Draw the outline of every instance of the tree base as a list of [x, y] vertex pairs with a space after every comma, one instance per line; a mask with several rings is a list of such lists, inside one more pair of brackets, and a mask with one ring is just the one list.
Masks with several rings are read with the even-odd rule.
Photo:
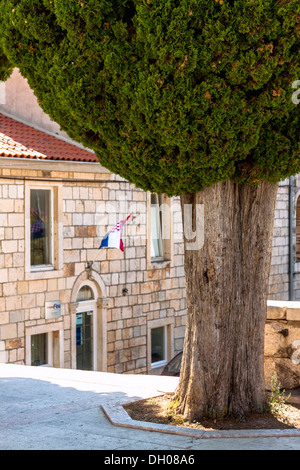
[[197, 419], [208, 413], [243, 415], [250, 412], [264, 409], [266, 404], [264, 377], [264, 334], [272, 243], [274, 212], [278, 186], [263, 182], [256, 186], [241, 185], [228, 181], [208, 188], [194, 195], [186, 194], [181, 196], [184, 230], [185, 234], [189, 223], [188, 206], [192, 204], [193, 212], [194, 230], [196, 223], [197, 205], [204, 204], [204, 228], [205, 238], [203, 246], [199, 249], [191, 249], [190, 240], [185, 239], [185, 265], [187, 296], [187, 324], [184, 351], [179, 385], [176, 392], [181, 413], [190, 420]]

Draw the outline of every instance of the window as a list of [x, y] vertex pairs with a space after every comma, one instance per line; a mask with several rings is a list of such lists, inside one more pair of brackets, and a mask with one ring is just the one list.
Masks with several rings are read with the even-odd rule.
[[47, 277], [50, 278], [61, 276], [63, 272], [63, 196], [62, 192], [63, 186], [59, 183], [52, 183], [48, 182], [25, 182], [25, 189], [25, 276], [26, 280], [39, 279]]
[[63, 322], [55, 322], [48, 324], [25, 327], [25, 364], [28, 365], [37, 366], [64, 367], [64, 326]]
[[174, 328], [175, 322], [174, 318], [162, 318], [164, 319], [151, 320], [147, 322], [147, 367], [148, 373], [159, 373], [161, 368], [174, 356]]
[[40, 334], [34, 335], [31, 336], [31, 365], [34, 366], [39, 366], [48, 364], [48, 336], [45, 332], [44, 334]]
[[162, 212], [160, 209], [160, 205], [161, 197], [156, 194], [151, 194], [151, 258], [163, 258], [163, 249], [162, 228]]
[[296, 262], [300, 262], [300, 195], [297, 200], [296, 207]]
[[87, 285], [85, 285], [79, 290], [76, 301], [79, 302], [93, 300], [95, 299], [94, 293], [91, 287]]
[[151, 259], [154, 261], [170, 260], [171, 256], [171, 220], [170, 201], [164, 194], [151, 194], [151, 215], [150, 220], [151, 232], [150, 236], [151, 240]]
[[165, 363], [167, 359], [166, 336], [166, 330], [165, 325], [161, 327], [151, 329], [151, 365], [155, 367], [161, 365]]
[[51, 190], [35, 189], [31, 189], [30, 194], [30, 252], [31, 266], [50, 265], [53, 263], [52, 244], [52, 225]]

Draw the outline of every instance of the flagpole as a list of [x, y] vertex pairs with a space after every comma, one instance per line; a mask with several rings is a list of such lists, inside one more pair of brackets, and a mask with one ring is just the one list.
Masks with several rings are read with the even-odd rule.
[[[123, 296], [127, 295], [128, 291], [127, 284], [127, 275], [130, 268], [129, 263], [130, 265], [130, 259], [127, 258], [126, 249], [131, 247], [131, 240], [129, 235], [127, 234], [126, 238], [127, 244], [126, 242], [126, 247], [124, 247], [124, 259], [125, 273], [124, 271], [125, 277], [124, 283], [125, 287], [122, 290], [122, 292]], [[132, 212], [127, 218], [126, 221], [126, 223], [133, 214]], [[133, 216], [133, 220], [135, 217], [136, 216]]]
[[128, 251], [124, 248], [124, 280], [124, 286], [122, 290], [122, 293], [124, 297], [128, 292], [127, 285], [127, 264], [126, 251]]
[[[128, 293], [127, 282], [127, 275], [128, 267], [127, 263], [130, 261], [127, 258], [126, 254], [127, 248], [129, 248], [129, 237], [127, 233], [126, 238], [126, 242], [127, 240], [126, 247], [124, 247], [124, 265], [125, 269], [124, 276], [125, 277], [124, 282], [124, 286], [125, 286], [122, 291], [122, 293], [124, 296]], [[132, 213], [127, 217], [126, 221], [131, 217]], [[127, 245], [128, 243], [128, 246]]]

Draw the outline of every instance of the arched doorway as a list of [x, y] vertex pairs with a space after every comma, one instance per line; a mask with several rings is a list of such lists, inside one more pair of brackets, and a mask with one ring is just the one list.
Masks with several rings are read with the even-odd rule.
[[97, 329], [96, 321], [97, 317], [97, 302], [96, 293], [91, 285], [86, 283], [79, 289], [76, 301], [78, 304], [76, 311], [76, 368], [82, 370], [94, 370], [96, 363], [97, 339], [96, 333]]
[[75, 282], [72, 290], [70, 307], [71, 321], [71, 365], [72, 369], [107, 371], [107, 308], [109, 301], [106, 297], [106, 287], [100, 275], [93, 270], [88, 274], [85, 272], [78, 276]]

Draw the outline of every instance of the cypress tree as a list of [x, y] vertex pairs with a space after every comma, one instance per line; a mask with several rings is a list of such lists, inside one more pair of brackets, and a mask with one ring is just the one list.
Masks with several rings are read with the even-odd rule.
[[265, 402], [263, 362], [264, 329], [275, 200], [279, 181], [298, 172], [300, 163], [299, 128], [299, 108], [292, 99], [294, 82], [300, 79], [299, 45], [300, 41], [300, 5], [298, 0], [5, 0], [0, 0], [0, 78], [6, 78], [13, 67], [17, 67], [33, 89], [43, 109], [70, 137], [94, 150], [101, 164], [147, 191], [181, 197], [184, 224], [189, 223], [187, 207], [192, 206], [195, 224], [198, 205], [204, 204], [205, 239], [203, 247], [191, 251], [185, 239], [185, 259], [188, 319], [182, 372], [177, 392], [182, 412], [191, 419], [199, 418], [206, 410], [221, 410], [241, 414], [263, 406]]

